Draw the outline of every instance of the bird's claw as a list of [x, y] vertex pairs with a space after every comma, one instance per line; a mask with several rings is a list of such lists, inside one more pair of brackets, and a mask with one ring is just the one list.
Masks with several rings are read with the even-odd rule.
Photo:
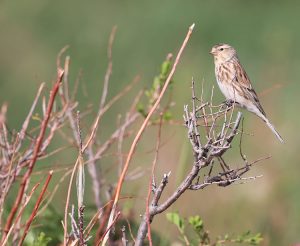
[[232, 107], [232, 106], [235, 102], [233, 100], [229, 99], [225, 101], [224, 104], [228, 107]]
[[222, 107], [223, 109], [227, 108], [227, 109], [231, 108], [234, 104], [235, 103], [237, 102], [232, 101], [234, 100], [229, 99], [225, 101], [224, 100]]

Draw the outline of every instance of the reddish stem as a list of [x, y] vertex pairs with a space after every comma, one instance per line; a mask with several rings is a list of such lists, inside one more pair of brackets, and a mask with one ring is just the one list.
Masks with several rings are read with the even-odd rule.
[[32, 212], [29, 219], [28, 220], [25, 226], [24, 232], [22, 238], [20, 240], [18, 245], [21, 246], [23, 243], [28, 232], [30, 226], [33, 220], [36, 215], [40, 205], [42, 201], [43, 196], [47, 189], [49, 183], [52, 177], [53, 171], [52, 169], [51, 171], [50, 171], [45, 183], [39, 196]]
[[42, 145], [46, 130], [50, 117], [55, 99], [56, 96], [64, 74], [64, 70], [63, 70], [59, 68], [58, 71], [57, 80], [53, 87], [51, 92], [50, 93], [49, 103], [48, 104], [46, 113], [42, 122], [40, 132], [35, 145], [34, 148], [32, 158], [30, 162], [27, 170], [22, 179], [16, 199], [7, 220], [4, 230], [2, 239], [5, 238], [13, 222], [15, 216], [21, 203], [28, 183], [39, 154]]
[[113, 220], [112, 222], [108, 227], [105, 232], [96, 244], [97, 246], [100, 245], [100, 244], [103, 240], [106, 235], [110, 230], [114, 224], [115, 224], [121, 213], [122, 212], [118, 212], [116, 216]]

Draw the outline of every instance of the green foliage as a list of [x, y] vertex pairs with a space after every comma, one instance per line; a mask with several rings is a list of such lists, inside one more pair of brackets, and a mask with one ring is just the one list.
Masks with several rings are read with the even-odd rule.
[[43, 211], [43, 215], [39, 217], [38, 224], [39, 225], [35, 227], [31, 227], [31, 228], [25, 240], [25, 245], [29, 245], [42, 246], [47, 245], [50, 241], [52, 242], [48, 245], [58, 245], [63, 239], [63, 233], [61, 233], [60, 223], [62, 219], [62, 217], [58, 214], [56, 210], [53, 206], [50, 205]]
[[163, 115], [163, 120], [168, 121], [172, 119], [173, 117], [172, 113], [170, 112], [172, 111], [165, 111]]
[[[145, 91], [145, 95], [149, 98], [149, 102], [152, 104], [154, 103], [156, 99], [158, 94], [163, 86], [171, 69], [171, 60], [172, 56], [170, 55], [168, 55], [166, 59], [162, 64], [161, 67], [160, 74], [154, 78], [152, 85], [152, 87], [148, 90]], [[172, 82], [174, 81], [170, 81], [170, 84], [174, 83]]]
[[197, 216], [193, 216], [189, 217], [188, 222], [189, 220], [189, 224], [191, 224], [193, 228], [196, 232], [198, 232], [202, 230], [203, 230], [204, 226], [203, 221], [200, 217], [199, 215], [195, 215]]
[[231, 239], [234, 241], [232, 242], [243, 243], [247, 243], [251, 245], [257, 245], [264, 239], [260, 236], [262, 235], [259, 233], [256, 234], [251, 236], [251, 232], [249, 231], [245, 232], [245, 233], [241, 235], [236, 237], [236, 239]]
[[43, 232], [42, 231], [34, 241], [32, 245], [33, 246], [47, 246], [50, 241], [52, 240], [51, 237], [45, 236], [47, 235]]
[[[248, 231], [240, 235], [234, 237], [227, 234], [224, 236], [219, 236], [214, 243], [212, 241], [209, 234], [205, 229], [203, 220], [201, 219], [199, 215], [191, 216], [187, 219], [188, 223], [186, 223], [186, 219], [180, 217], [180, 215], [176, 212], [172, 213], [167, 213], [166, 218], [177, 227], [182, 236], [184, 241], [190, 245], [194, 245], [219, 246], [225, 245], [229, 243], [245, 244], [252, 245], [259, 245], [263, 239], [260, 233], [252, 235], [250, 231]], [[190, 229], [191, 226], [192, 230], [186, 230], [189, 231], [193, 231], [195, 235], [187, 235], [185, 231], [185, 227], [186, 228]]]
[[167, 213], [166, 216], [169, 221], [177, 226], [178, 230], [182, 233], [184, 233], [184, 220], [181, 218], [180, 217], [178, 213]]
[[137, 110], [144, 118], [147, 117], [147, 113], [145, 109], [145, 107], [143, 103], [139, 102], [137, 105]]
[[[168, 75], [170, 72], [172, 63], [171, 62], [172, 56], [173, 55], [169, 54], [164, 62], [162, 63], [159, 75], [155, 76], [151, 86], [149, 89], [145, 90], [145, 95], [147, 99], [147, 101], [146, 105], [140, 102], [137, 106], [137, 111], [144, 117], [146, 117], [148, 113], [149, 108], [154, 104], [157, 99], [166, 80]], [[163, 120], [168, 121], [172, 119], [172, 114], [168, 109], [170, 106], [170, 101], [169, 101], [163, 111]], [[173, 82], [172, 80], [171, 80], [169, 84], [169, 90], [173, 89], [172, 88], [171, 86]]]
[[210, 240], [209, 241], [209, 236], [208, 232], [204, 230], [204, 224], [202, 219], [201, 219], [199, 215], [195, 215], [197, 216], [190, 216], [188, 219], [189, 224], [191, 225], [194, 231], [198, 237], [201, 244], [209, 244]]

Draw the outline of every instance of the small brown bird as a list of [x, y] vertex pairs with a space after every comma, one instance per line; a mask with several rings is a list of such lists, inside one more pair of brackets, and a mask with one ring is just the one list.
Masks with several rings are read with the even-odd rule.
[[265, 113], [260, 103], [257, 95], [254, 89], [253, 89], [249, 78], [241, 64], [238, 58], [236, 50], [228, 44], [218, 44], [213, 46], [210, 52], [214, 57], [215, 70], [215, 74], [217, 82], [222, 93], [223, 93], [227, 100], [235, 103], [239, 106], [246, 109], [251, 112], [255, 114], [263, 120], [276, 136], [282, 144], [283, 140], [279, 133], [275, 129], [275, 128], [270, 122], [267, 118]]

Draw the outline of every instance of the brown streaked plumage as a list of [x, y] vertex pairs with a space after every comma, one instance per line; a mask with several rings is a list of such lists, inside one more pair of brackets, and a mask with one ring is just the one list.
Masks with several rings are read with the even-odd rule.
[[275, 129], [275, 128], [270, 122], [267, 118], [265, 113], [260, 103], [257, 95], [255, 91], [252, 87], [251, 82], [248, 76], [240, 62], [238, 58], [236, 50], [228, 44], [218, 44], [213, 46], [210, 52], [214, 57], [215, 69], [215, 73], [216, 79], [221, 91], [225, 95], [226, 99], [234, 102], [241, 107], [245, 108], [249, 111], [255, 114], [263, 120], [277, 137], [283, 144], [283, 140], [279, 133]]

